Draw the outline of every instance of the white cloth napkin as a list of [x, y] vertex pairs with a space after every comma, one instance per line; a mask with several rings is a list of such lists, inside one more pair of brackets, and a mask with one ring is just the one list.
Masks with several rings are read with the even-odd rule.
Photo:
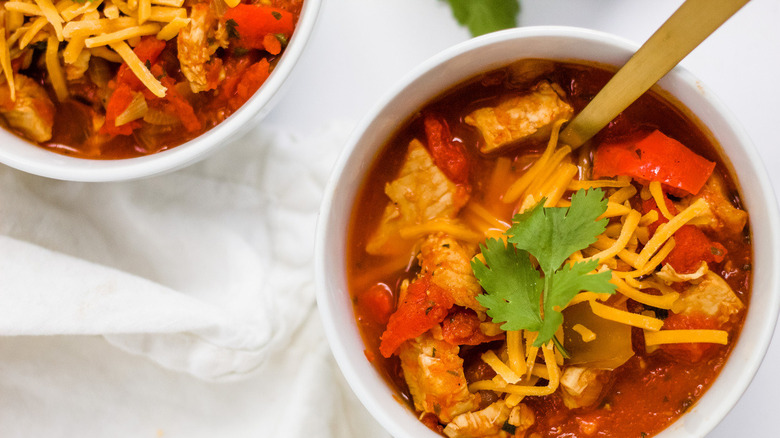
[[332, 361], [315, 308], [312, 261], [315, 221], [324, 184], [350, 126], [344, 122], [304, 139], [268, 128], [258, 128], [205, 161], [175, 173], [132, 182], [97, 184], [52, 181], [0, 166], [0, 394], [0, 436], [233, 436], [318, 437], [380, 436], [384, 434], [353, 397]]

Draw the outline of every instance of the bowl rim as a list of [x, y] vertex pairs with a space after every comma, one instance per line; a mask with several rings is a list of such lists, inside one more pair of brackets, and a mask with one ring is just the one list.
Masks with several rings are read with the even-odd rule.
[[278, 63], [267, 79], [253, 96], [225, 120], [198, 136], [176, 147], [150, 155], [124, 159], [107, 160], [78, 158], [64, 155], [42, 148], [2, 128], [0, 140], [11, 142], [12, 150], [0, 146], [0, 162], [13, 168], [36, 175], [61, 180], [87, 182], [107, 182], [140, 179], [176, 170], [193, 163], [226, 146], [231, 139], [247, 131], [269, 112], [280, 97], [290, 75], [305, 49], [315, 28], [323, 0], [304, 0], [296, 28]]
[[[395, 437], [400, 438], [424, 433], [427, 428], [412, 415], [413, 423], [399, 416], [401, 411], [387, 405], [388, 392], [395, 398], [386, 381], [387, 391], [378, 394], [368, 386], [381, 378], [361, 352], [350, 351], [336, 321], [332, 320], [338, 294], [349, 291], [332, 291], [331, 282], [338, 281], [333, 276], [345, 276], [344, 272], [329, 272], [326, 262], [334, 253], [330, 246], [335, 229], [339, 236], [349, 224], [331, 224], [338, 185], [344, 183], [345, 173], [349, 167], [361, 140], [392, 101], [425, 74], [461, 55], [507, 40], [535, 37], [559, 37], [572, 38], [590, 43], [607, 43], [617, 50], [635, 52], [638, 45], [626, 39], [609, 33], [570, 26], [533, 26], [496, 32], [462, 42], [442, 51], [415, 67], [385, 93], [357, 124], [342, 150], [333, 168], [324, 193], [316, 229], [315, 246], [315, 278], [317, 303], [328, 341], [337, 363], [352, 390], [364, 406], [381, 425]], [[767, 278], [766, 284], [772, 292], [766, 294], [766, 306], [761, 311], [764, 318], [747, 318], [759, 310], [750, 305], [742, 332], [751, 321], [751, 330], [758, 331], [758, 337], [747, 342], [742, 335], [716, 380], [689, 412], [679, 418], [657, 436], [687, 437], [702, 436], [714, 429], [738, 401], [754, 377], [770, 345], [780, 310], [780, 276], [773, 273], [772, 266], [777, 264], [776, 248], [780, 248], [780, 222], [774, 190], [755, 147], [739, 122], [711, 91], [682, 66], [678, 64], [659, 84], [675, 80], [684, 85], [694, 84], [708, 105], [722, 118], [741, 146], [748, 164], [756, 170], [754, 177], [759, 185], [757, 202], [763, 202], [767, 209], [760, 214], [766, 217], [768, 236], [761, 236], [769, 248], [775, 248], [764, 265]], [[719, 383], [727, 370], [734, 372], [737, 350], [748, 350], [751, 354], [748, 361], [740, 364], [742, 372], [730, 374], [733, 380], [727, 388], [720, 388], [726, 395], [716, 403], [707, 401], [713, 411], [692, 422], [693, 431], [686, 429], [686, 421]], [[351, 206], [358, 188], [354, 187], [355, 179], [353, 174], [350, 190]], [[371, 382], [360, 376], [366, 373], [366, 367], [372, 368], [374, 375]], [[368, 169], [362, 167], [357, 172], [362, 179]], [[411, 411], [399, 400], [393, 400], [405, 411]], [[449, 90], [454, 84], [437, 88], [439, 92]], [[756, 281], [753, 277], [750, 291], [755, 291]], [[369, 146], [372, 150], [376, 153], [377, 146]], [[357, 326], [353, 318], [352, 324], [357, 332]], [[751, 303], [755, 294], [751, 292]]]

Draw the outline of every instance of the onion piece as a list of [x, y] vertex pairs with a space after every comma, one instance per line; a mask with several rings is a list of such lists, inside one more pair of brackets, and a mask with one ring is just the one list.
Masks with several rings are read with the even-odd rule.
[[142, 93], [138, 92], [134, 92], [132, 100], [126, 109], [122, 113], [118, 115], [115, 121], [115, 126], [121, 126], [135, 120], [143, 118], [148, 111], [148, 107], [145, 99]]
[[164, 126], [171, 125], [179, 124], [180, 120], [177, 116], [154, 108], [150, 108], [144, 116], [143, 119], [146, 122], [152, 125]]

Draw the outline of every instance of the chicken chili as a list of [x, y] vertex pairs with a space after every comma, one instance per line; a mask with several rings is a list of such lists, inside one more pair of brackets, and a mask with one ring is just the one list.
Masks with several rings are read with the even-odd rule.
[[0, 125], [43, 147], [62, 154], [91, 159], [120, 159], [152, 154], [181, 144], [216, 126], [243, 105], [265, 81], [287, 45], [299, 16], [303, 0], [257, 0], [253, 2], [229, 0], [0, 0]]
[[648, 92], [582, 148], [575, 150], [557, 140], [561, 126], [587, 104], [613, 73], [593, 65], [526, 60], [478, 77], [428, 104], [396, 133], [376, 159], [354, 205], [348, 243], [348, 281], [368, 358], [431, 429], [449, 437], [647, 437], [657, 434], [690, 408], [717, 377], [738, 336], [749, 299], [752, 249], [747, 221], [736, 187], [705, 132], [679, 109], [655, 92]]

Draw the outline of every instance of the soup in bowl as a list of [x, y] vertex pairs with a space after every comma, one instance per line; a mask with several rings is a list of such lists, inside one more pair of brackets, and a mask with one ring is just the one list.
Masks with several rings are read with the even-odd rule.
[[254, 3], [231, 0], [186, 1], [180, 0], [98, 0], [83, 2], [45, 0], [40, 2], [12, 1], [0, 6], [0, 119], [0, 162], [28, 172], [66, 180], [99, 181], [132, 179], [176, 169], [204, 157], [238, 133], [243, 132], [269, 112], [312, 31], [321, 0], [272, 0]]
[[317, 239], [318, 302], [334, 354], [349, 383], [367, 409], [396, 437], [444, 436], [461, 437], [648, 436], [689, 437], [706, 435], [728, 411], [748, 385], [767, 349], [777, 316], [777, 277], [772, 268], [777, 252], [777, 208], [765, 173], [745, 134], [705, 88], [681, 68], [677, 68], [582, 147], [573, 149], [559, 138], [560, 130], [595, 94], [636, 48], [609, 35], [579, 29], [542, 27], [506, 31], [471, 40], [429, 60], [392, 91], [358, 127], [335, 170], [324, 199]]

